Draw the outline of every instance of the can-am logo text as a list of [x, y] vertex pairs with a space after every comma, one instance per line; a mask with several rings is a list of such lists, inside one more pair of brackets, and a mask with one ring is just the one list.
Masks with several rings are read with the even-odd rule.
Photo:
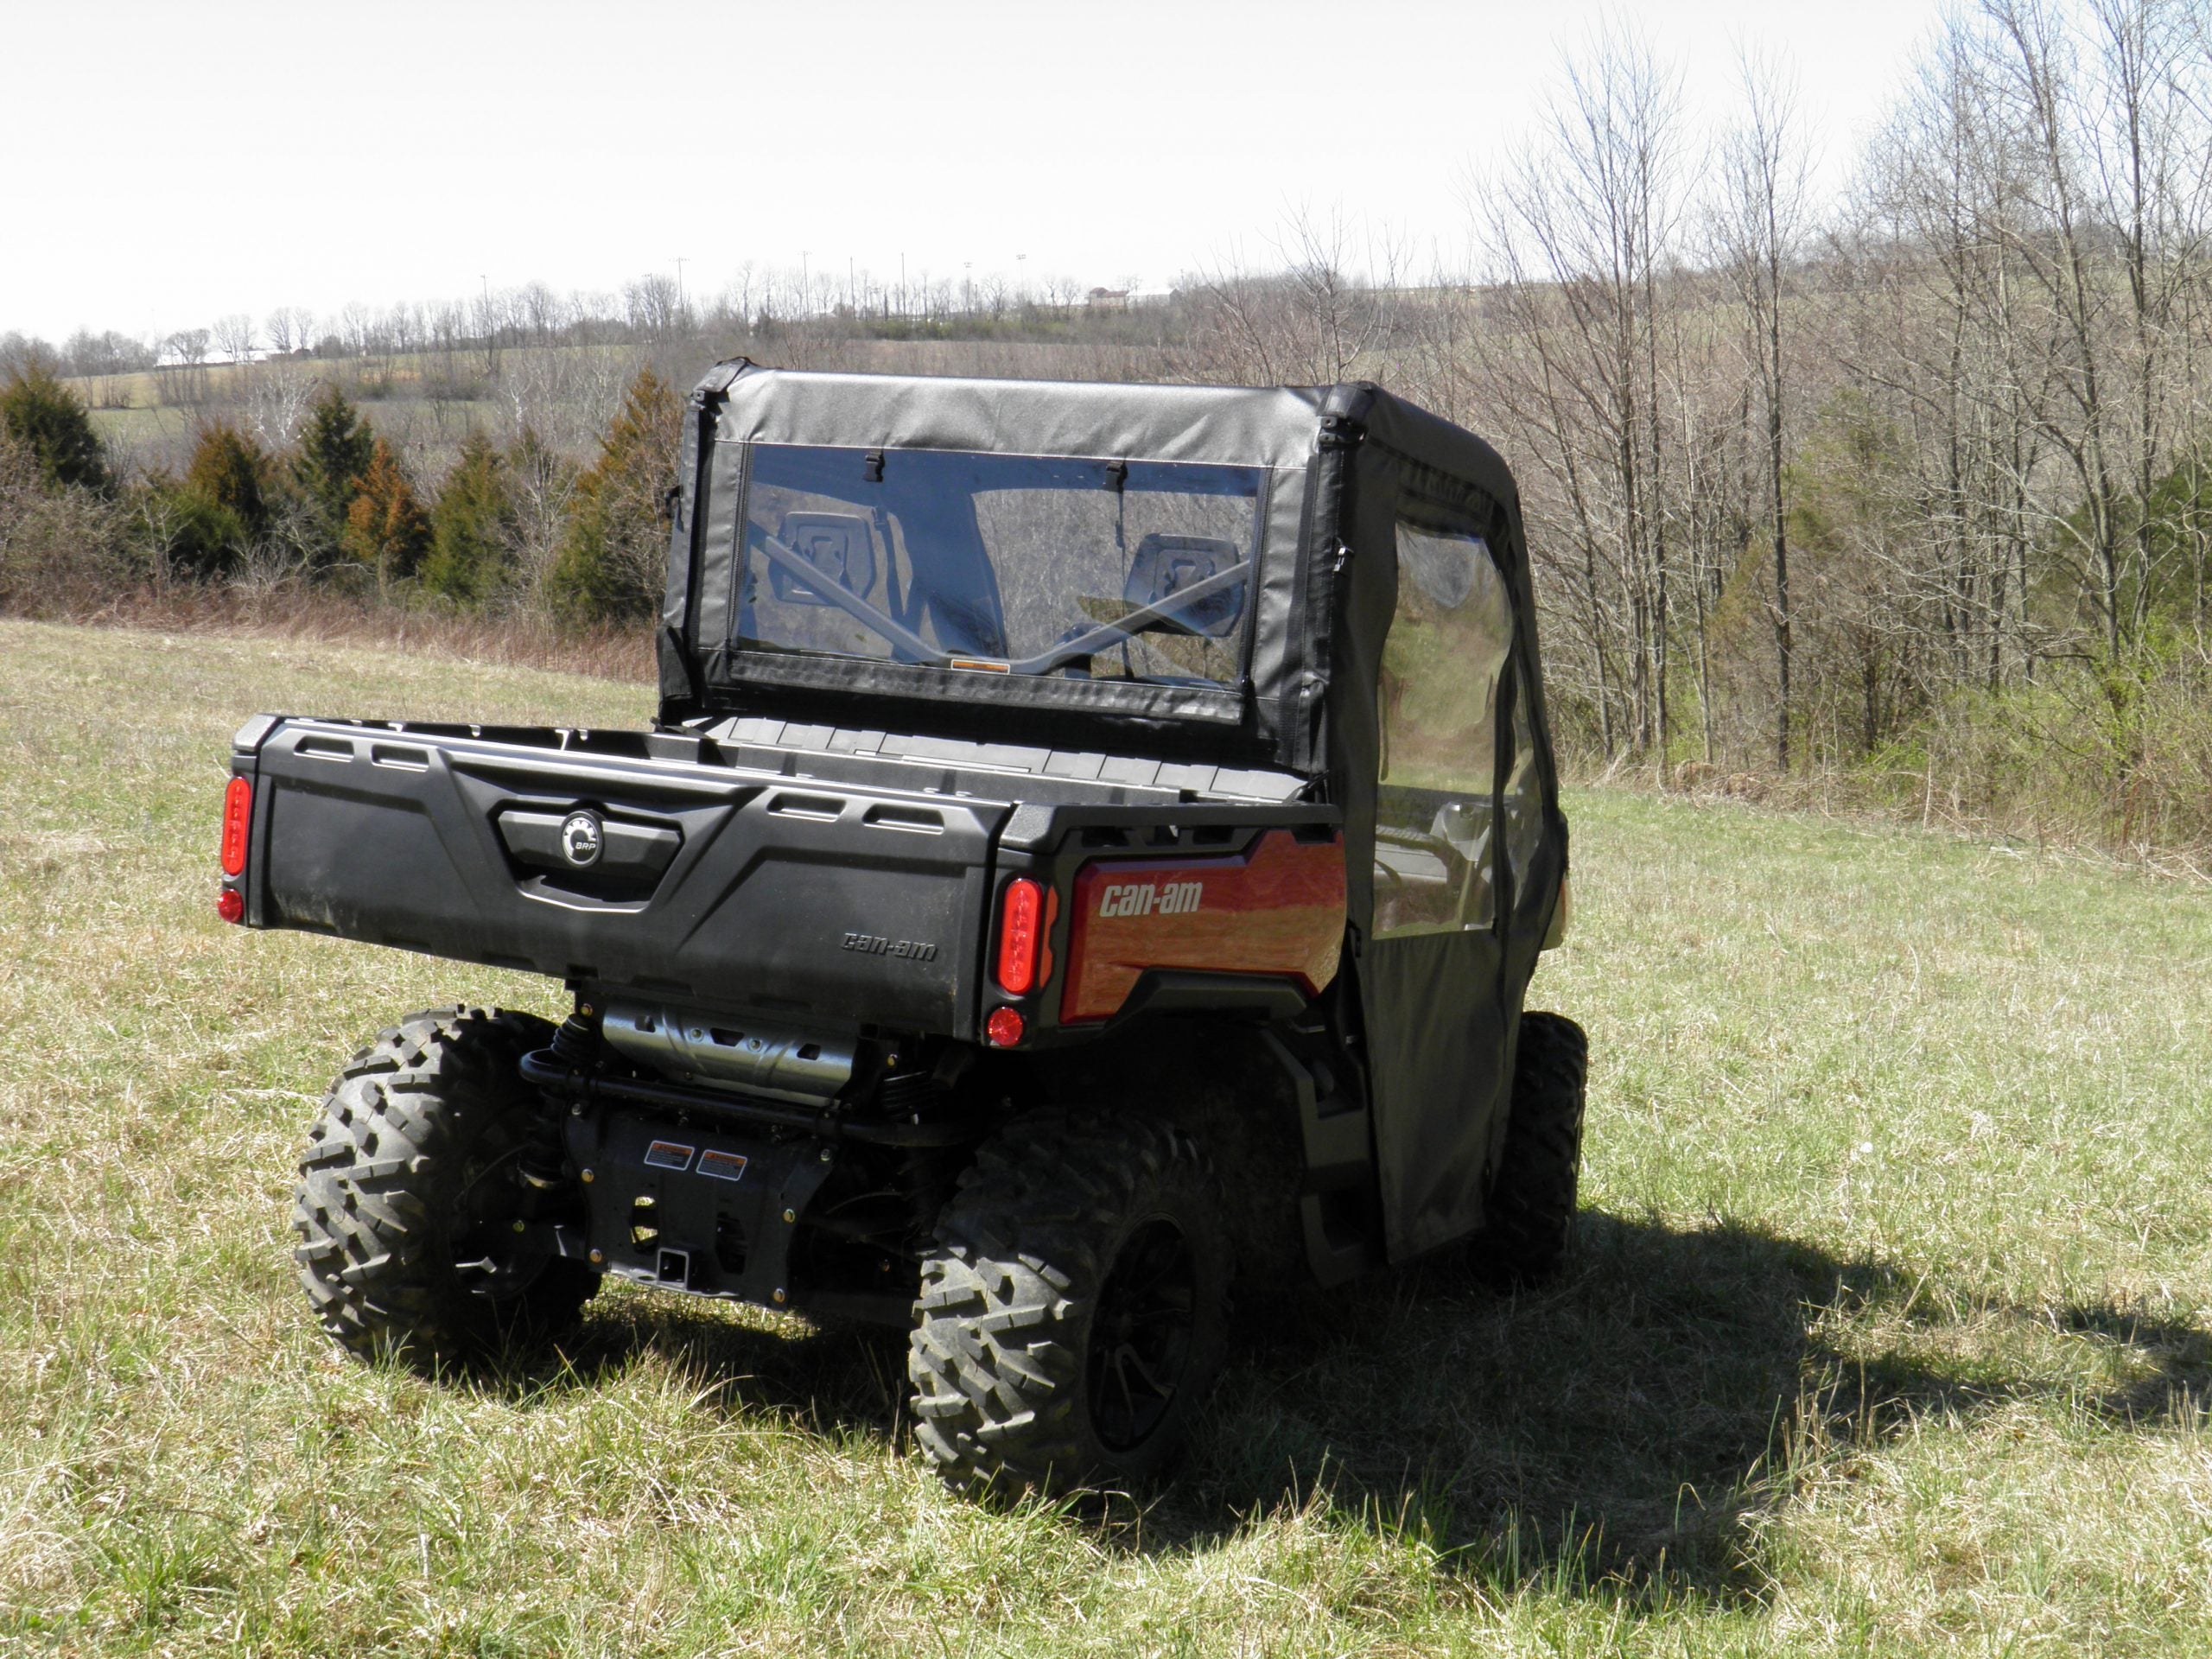
[[1203, 882], [1112, 884], [1103, 887], [1097, 914], [1103, 918], [1178, 915], [1193, 912], [1200, 908], [1203, 896]]
[[859, 932], [848, 932], [842, 937], [842, 950], [923, 962], [932, 961], [939, 951], [935, 944], [908, 940], [893, 940], [883, 936], [874, 936]]

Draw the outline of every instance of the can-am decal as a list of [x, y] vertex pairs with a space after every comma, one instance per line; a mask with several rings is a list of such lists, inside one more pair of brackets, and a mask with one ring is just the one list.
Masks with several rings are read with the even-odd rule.
[[1075, 877], [1062, 977], [1061, 1025], [1108, 1020], [1122, 1008], [1145, 974], [1155, 970], [1262, 976], [1286, 980], [1312, 996], [1335, 978], [1344, 925], [1344, 858], [1340, 832], [1324, 839], [1271, 828], [1236, 854], [1138, 860], [1103, 857], [1083, 863]]
[[860, 932], [846, 932], [841, 941], [841, 950], [927, 963], [938, 955], [938, 946], [931, 943], [892, 938]]
[[1102, 917], [1138, 917], [1185, 914], [1198, 911], [1202, 906], [1204, 892], [1203, 881], [1160, 883], [1151, 882], [1111, 884], [1103, 887], [1097, 914]]

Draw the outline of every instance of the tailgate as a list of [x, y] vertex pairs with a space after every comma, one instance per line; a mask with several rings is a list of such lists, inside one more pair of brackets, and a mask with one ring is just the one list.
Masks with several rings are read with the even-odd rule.
[[1007, 805], [931, 793], [860, 788], [715, 765], [566, 752], [556, 746], [281, 720], [237, 766], [256, 778], [245, 918], [256, 925], [302, 929], [723, 1008], [775, 1010], [845, 1027], [869, 1023], [968, 1036], [974, 1021], [990, 851]]

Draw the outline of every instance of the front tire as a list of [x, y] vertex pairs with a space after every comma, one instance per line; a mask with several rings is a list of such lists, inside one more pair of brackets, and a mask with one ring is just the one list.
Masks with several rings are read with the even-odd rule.
[[1022, 1118], [986, 1143], [938, 1221], [936, 1249], [925, 1259], [908, 1358], [917, 1440], [952, 1484], [1011, 1491], [1134, 1485], [1155, 1473], [1179, 1448], [1225, 1355], [1231, 1255], [1213, 1176], [1193, 1142], [1166, 1125], [1052, 1112]]
[[551, 1041], [551, 1026], [522, 1013], [452, 1008], [413, 1014], [353, 1057], [327, 1095], [302, 1160], [292, 1224], [301, 1241], [294, 1253], [305, 1291], [325, 1332], [360, 1357], [392, 1355], [426, 1372], [482, 1358], [513, 1341], [554, 1333], [572, 1324], [599, 1277], [581, 1263], [553, 1255], [550, 1229], [526, 1220], [530, 1192], [517, 1173], [543, 1102], [518, 1074], [521, 1056]]

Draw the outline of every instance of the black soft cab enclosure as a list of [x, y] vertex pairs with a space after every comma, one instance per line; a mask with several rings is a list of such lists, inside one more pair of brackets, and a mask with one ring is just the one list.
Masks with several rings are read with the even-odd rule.
[[[419, 1268], [451, 1310], [396, 1321], [355, 1286], [386, 1243], [340, 1219], [359, 1137], [325, 1121], [302, 1191], [302, 1272], [340, 1339], [450, 1350], [461, 1337], [563, 1311], [609, 1272], [682, 1290], [911, 1322], [917, 1416], [928, 1450], [960, 1478], [1128, 1478], [1166, 1455], [1215, 1360], [1230, 1261], [1334, 1281], [1468, 1236], [1503, 1271], [1539, 1272], [1565, 1248], [1579, 1154], [1582, 1039], [1568, 1021], [1521, 1012], [1539, 951], [1563, 922], [1567, 848], [1544, 715], [1528, 563], [1511, 476], [1485, 443], [1372, 385], [1263, 389], [956, 380], [772, 371], [735, 360], [708, 375], [687, 407], [659, 641], [660, 719], [646, 734], [520, 730], [261, 717], [239, 734], [225, 852], [226, 913], [549, 974], [570, 984], [576, 1011], [557, 1033], [510, 1015], [442, 1014], [393, 1039], [423, 1065], [480, 1065], [506, 1092], [456, 1107], [512, 1174], [466, 1247], [484, 1282]], [[1090, 1230], [1021, 1212], [1030, 1194], [1104, 1193]], [[394, 1056], [334, 1092], [352, 1125]], [[1060, 1275], [1050, 1318], [1023, 1299], [1039, 1260]]]

